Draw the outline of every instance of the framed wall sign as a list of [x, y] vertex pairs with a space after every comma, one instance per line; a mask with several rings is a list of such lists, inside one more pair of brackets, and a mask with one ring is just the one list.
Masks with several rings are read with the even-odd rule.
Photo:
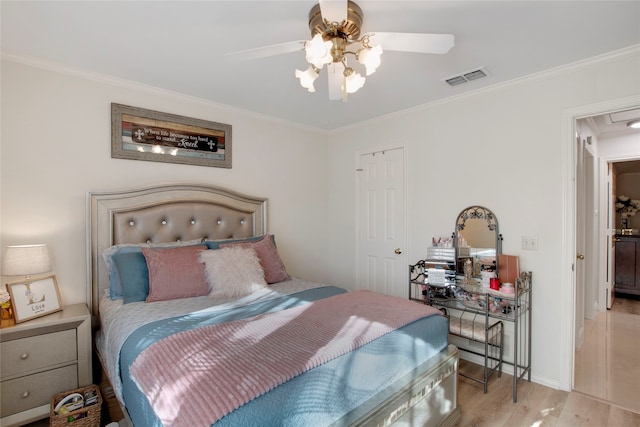
[[232, 150], [231, 125], [224, 124], [112, 103], [111, 107], [112, 125], [112, 158], [140, 160], [175, 163], [226, 168], [232, 168]]
[[49, 314], [62, 310], [62, 305], [55, 275], [50, 276], [33, 280], [28, 280], [6, 284], [7, 289], [11, 297], [11, 302], [16, 323], [18, 323]]

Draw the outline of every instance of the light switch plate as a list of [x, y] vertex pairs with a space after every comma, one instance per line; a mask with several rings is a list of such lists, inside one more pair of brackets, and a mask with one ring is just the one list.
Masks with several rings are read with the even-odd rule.
[[538, 250], [538, 237], [522, 236], [522, 241], [521, 246], [523, 250]]

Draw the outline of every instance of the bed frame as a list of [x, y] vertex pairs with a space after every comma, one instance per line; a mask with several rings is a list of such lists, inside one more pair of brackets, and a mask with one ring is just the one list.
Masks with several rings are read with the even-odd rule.
[[[262, 235], [267, 233], [267, 199], [249, 196], [217, 187], [201, 185], [182, 184], [178, 185], [164, 185], [119, 192], [91, 192], [87, 194], [88, 226], [88, 281], [90, 285], [88, 300], [94, 326], [99, 327], [98, 307], [100, 298], [109, 286], [108, 272], [101, 255], [103, 250], [115, 244], [130, 243], [160, 243], [201, 239], [235, 239]], [[353, 425], [386, 425], [399, 420], [402, 425], [423, 426], [453, 426], [460, 418], [460, 410], [457, 404], [457, 384], [458, 352], [455, 346], [451, 346], [430, 360], [429, 369], [406, 386], [390, 399], [372, 408]]]

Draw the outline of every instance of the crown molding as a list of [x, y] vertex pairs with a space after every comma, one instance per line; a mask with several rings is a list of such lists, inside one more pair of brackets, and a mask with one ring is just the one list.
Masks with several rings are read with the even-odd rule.
[[197, 103], [229, 112], [242, 115], [256, 119], [282, 125], [289, 127], [324, 135], [329, 134], [326, 130], [278, 118], [264, 114], [255, 112], [193, 96], [134, 81], [68, 66], [38, 58], [21, 55], [13, 52], [5, 51], [0, 51], [0, 59], [9, 61], [61, 74], [75, 77], [103, 84], [165, 96], [185, 101]]

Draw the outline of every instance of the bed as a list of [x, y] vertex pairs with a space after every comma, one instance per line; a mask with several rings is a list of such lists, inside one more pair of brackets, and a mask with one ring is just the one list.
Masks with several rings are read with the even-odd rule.
[[447, 319], [416, 302], [360, 290], [353, 291], [290, 277], [277, 253], [276, 236], [267, 233], [267, 200], [205, 185], [165, 185], [120, 192], [93, 192], [87, 194], [89, 298], [98, 357], [127, 423], [136, 426], [175, 425], [252, 426], [345, 425], [453, 426], [461, 416], [457, 400], [458, 349], [448, 343]]

